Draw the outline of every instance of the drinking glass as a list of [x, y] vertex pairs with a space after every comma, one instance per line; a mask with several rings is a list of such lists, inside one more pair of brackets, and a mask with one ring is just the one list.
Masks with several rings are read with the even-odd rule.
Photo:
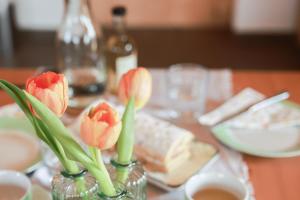
[[171, 117], [176, 118], [180, 118], [185, 121], [196, 118], [203, 114], [205, 110], [206, 95], [207, 89], [207, 71], [201, 66], [196, 64], [188, 63], [184, 63], [182, 64], [177, 64], [170, 66], [167, 75], [167, 89], [168, 103], [168, 107], [173, 110]]

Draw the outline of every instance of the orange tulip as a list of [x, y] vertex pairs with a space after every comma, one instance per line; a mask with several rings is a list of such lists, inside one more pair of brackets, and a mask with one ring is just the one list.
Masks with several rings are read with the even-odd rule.
[[139, 67], [128, 71], [127, 73], [123, 75], [119, 83], [119, 87], [118, 92], [119, 98], [122, 103], [127, 104], [130, 98], [134, 97], [135, 101], [135, 105], [136, 109], [140, 109], [141, 108], [146, 104], [149, 99], [151, 95], [152, 85], [152, 79], [151, 75], [148, 70], [142, 67]]
[[[63, 74], [57, 74], [53, 72], [47, 72], [32, 78], [28, 79], [26, 83], [26, 91], [37, 98], [39, 100], [44, 104], [51, 110], [59, 117], [63, 115], [67, 108], [68, 104], [68, 84], [66, 79]], [[36, 113], [33, 111], [32, 109], [33, 113]]]
[[116, 143], [121, 132], [122, 124], [120, 120], [117, 112], [110, 106], [106, 103], [102, 103], [95, 107], [91, 109], [89, 113], [83, 118], [81, 125], [80, 135], [82, 139], [87, 145], [91, 146], [96, 147], [102, 150], [110, 148]]

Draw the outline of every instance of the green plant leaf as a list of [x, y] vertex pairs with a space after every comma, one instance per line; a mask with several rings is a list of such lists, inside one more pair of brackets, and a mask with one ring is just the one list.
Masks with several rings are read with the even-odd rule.
[[91, 163], [93, 161], [92, 160], [86, 153], [82, 148], [71, 136], [68, 129], [65, 128], [65, 127], [58, 117], [46, 106], [29, 93], [25, 92], [24, 92], [28, 100], [42, 121], [43, 121], [54, 136], [56, 138], [57, 138], [60, 143], [64, 144], [64, 149], [69, 159], [72, 159], [76, 161], [83, 162], [87, 162]]
[[[34, 97], [26, 92], [21, 90], [14, 85], [4, 80], [0, 80], [0, 87], [4, 89], [16, 102], [19, 106], [24, 112], [34, 126], [37, 136], [49, 145], [49, 146], [58, 157], [64, 166], [70, 166], [70, 163], [73, 169], [77, 169], [75, 164], [71, 162], [66, 158], [64, 152], [70, 158], [80, 162], [83, 166], [89, 170], [94, 176], [100, 184], [100, 186], [105, 194], [110, 195], [115, 195], [115, 190], [109, 177], [107, 177], [105, 173], [96, 166], [93, 161], [84, 151], [78, 143], [70, 136], [68, 131], [57, 117], [57, 116], [50, 111], [47, 107]], [[28, 106], [27, 102], [29, 102], [37, 113], [40, 118], [38, 118], [32, 114]], [[63, 146], [60, 144], [64, 144]]]
[[[16, 86], [4, 80], [0, 80], [0, 87], [4, 89], [15, 101], [23, 111], [32, 124], [38, 137], [47, 144], [56, 155], [66, 169], [66, 170], [71, 169], [75, 169], [77, 165], [73, 164], [70, 163], [66, 157], [66, 156], [61, 145], [52, 135], [45, 126], [40, 119], [37, 118], [32, 114], [30, 109], [27, 103], [27, 98], [23, 90], [20, 89]], [[74, 171], [76, 170], [71, 170]]]
[[122, 122], [122, 130], [119, 138], [117, 143], [118, 161], [118, 162], [122, 164], [126, 164], [130, 162], [132, 158], [133, 151], [134, 145], [134, 117], [135, 113], [134, 98], [130, 98], [130, 99], [126, 107], [126, 109], [123, 115]]
[[41, 140], [45, 142], [58, 158], [63, 166], [65, 167], [63, 168], [67, 168], [65, 166], [65, 162], [62, 157], [60, 151], [59, 153], [59, 149], [56, 147], [55, 143], [51, 142], [51, 139], [48, 139], [47, 134], [46, 135], [45, 130], [42, 130], [40, 126], [39, 122], [37, 118], [36, 117], [33, 121], [33, 123], [36, 133]]

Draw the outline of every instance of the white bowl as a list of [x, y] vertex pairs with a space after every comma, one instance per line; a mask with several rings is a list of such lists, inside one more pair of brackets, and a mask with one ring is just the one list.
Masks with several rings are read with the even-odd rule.
[[186, 200], [192, 200], [193, 195], [198, 191], [205, 188], [217, 188], [225, 190], [230, 192], [237, 196], [239, 199], [244, 200], [250, 200], [250, 193], [248, 189], [244, 183], [235, 177], [234, 176], [217, 173], [204, 173], [206, 174], [202, 174], [196, 175], [189, 179], [185, 185], [185, 187], [184, 191]]

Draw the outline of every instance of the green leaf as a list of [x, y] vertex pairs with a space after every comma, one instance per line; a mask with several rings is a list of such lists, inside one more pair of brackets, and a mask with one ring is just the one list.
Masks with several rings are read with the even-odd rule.
[[57, 149], [56, 145], [50, 142], [52, 140], [47, 138], [47, 133], [46, 135], [45, 130], [42, 130], [42, 128], [40, 126], [38, 119], [35, 118], [33, 121], [33, 123], [37, 136], [49, 146], [54, 153], [58, 158], [64, 167], [65, 168], [66, 168], [65, 166], [65, 162], [62, 157], [60, 153], [58, 147]]
[[44, 133], [48, 131], [44, 128], [45, 129], [41, 128], [44, 127], [40, 120], [33, 116], [26, 102], [26, 97], [23, 91], [14, 85], [4, 80], [0, 80], [0, 87], [2, 87], [15, 101], [23, 111], [31, 122], [35, 129], [36, 135], [49, 146], [56, 155], [59, 158], [63, 165], [64, 165], [65, 161], [65, 158], [63, 158], [60, 151], [61, 151], [58, 147], [58, 142], [54, 139], [56, 138], [51, 137], [51, 134], [46, 134]]
[[39, 122], [41, 121], [34, 116], [33, 116], [26, 102], [26, 97], [23, 91], [14, 85], [4, 80], [0, 80], [0, 87], [2, 87], [16, 102], [19, 106], [27, 115], [26, 115], [30, 120], [35, 129], [37, 136], [52, 148], [51, 148], [56, 154], [59, 152], [57, 148], [51, 146], [54, 142], [53, 143], [53, 138], [51, 138], [51, 143], [49, 139], [45, 134], [45, 128], [43, 131], [42, 128], [41, 128], [43, 124]]
[[[46, 142], [49, 146], [56, 154], [64, 166], [69, 166], [69, 164], [73, 165], [74, 164], [67, 159], [62, 157], [64, 150], [71, 157], [79, 162], [93, 174], [100, 184], [102, 189], [105, 194], [110, 195], [115, 195], [115, 190], [111, 182], [109, 177], [106, 176], [104, 172], [100, 170], [94, 163], [92, 159], [87, 155], [78, 143], [77, 144], [69, 134], [68, 131], [64, 126], [60, 120], [44, 105], [38, 100], [34, 97], [10, 83], [0, 79], [0, 87], [4, 89], [16, 102], [24, 112], [29, 119], [33, 125], [39, 138]], [[31, 102], [30, 103], [38, 114], [41, 119], [39, 119], [32, 114], [28, 106], [27, 102]], [[62, 149], [61, 144], [64, 144]]]
[[131, 98], [128, 103], [126, 107], [126, 109], [123, 115], [122, 122], [122, 130], [119, 138], [117, 143], [118, 161], [118, 162], [122, 164], [126, 164], [130, 162], [132, 158], [133, 151], [134, 145], [134, 117], [135, 113], [134, 98]]
[[57, 116], [46, 106], [29, 93], [25, 92], [24, 92], [28, 100], [40, 118], [46, 125], [51, 132], [58, 141], [63, 144], [66, 155], [70, 158], [68, 159], [73, 159], [79, 162], [87, 162], [92, 163], [92, 159], [88, 156], [82, 148], [71, 136], [71, 135]]

